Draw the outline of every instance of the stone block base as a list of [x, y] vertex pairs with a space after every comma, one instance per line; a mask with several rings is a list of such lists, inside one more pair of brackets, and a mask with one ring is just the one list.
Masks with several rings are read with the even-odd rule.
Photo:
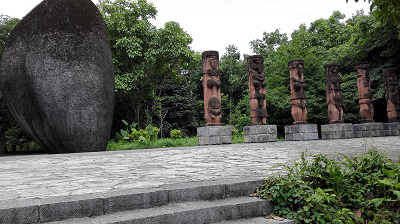
[[385, 132], [383, 123], [363, 123], [361, 124], [353, 124], [354, 136], [355, 138], [370, 137], [381, 137], [385, 136]]
[[288, 141], [301, 141], [314, 140], [318, 140], [318, 126], [315, 124], [299, 124], [297, 125], [288, 125], [284, 127], [285, 131], [285, 140]]
[[244, 136], [244, 142], [247, 143], [256, 143], [273, 142], [277, 141], [277, 126], [275, 125], [254, 125], [252, 126], [246, 126], [243, 128]]
[[206, 127], [198, 127], [197, 129], [198, 145], [212, 145], [231, 144], [232, 142], [232, 127], [230, 126], [208, 126]]
[[354, 137], [353, 130], [353, 125], [350, 123], [337, 123], [333, 124], [321, 125], [321, 135], [322, 139], [341, 139], [352, 138]]
[[384, 126], [385, 136], [399, 136], [400, 134], [400, 123], [398, 122], [395, 122], [391, 123], [384, 123]]

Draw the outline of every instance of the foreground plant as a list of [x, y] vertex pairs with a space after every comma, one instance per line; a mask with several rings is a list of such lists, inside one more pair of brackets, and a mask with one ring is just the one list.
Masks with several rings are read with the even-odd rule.
[[292, 166], [283, 166], [288, 172], [287, 176], [272, 177], [265, 180], [265, 186], [257, 192], [259, 197], [269, 199], [274, 205], [274, 215], [297, 220], [296, 223], [400, 223], [400, 185], [399, 181], [400, 171], [400, 163], [396, 163], [380, 154], [375, 150], [351, 158], [344, 156], [343, 160], [339, 162], [320, 154], [313, 156], [311, 160], [306, 160], [306, 153], [302, 154], [300, 161], [295, 161]]

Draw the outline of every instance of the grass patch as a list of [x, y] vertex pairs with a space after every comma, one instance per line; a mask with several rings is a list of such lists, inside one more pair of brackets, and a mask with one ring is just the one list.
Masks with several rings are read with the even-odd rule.
[[110, 141], [107, 147], [107, 151], [128, 150], [139, 149], [160, 148], [179, 147], [192, 146], [196, 146], [197, 144], [197, 137], [193, 137], [189, 138], [173, 139], [167, 138], [159, 139], [152, 141], [141, 141], [131, 142], [119, 141], [121, 142]]
[[[197, 137], [191, 137], [189, 138], [185, 138], [175, 139], [167, 138], [157, 139], [152, 141], [148, 140], [131, 142], [125, 141], [121, 141], [117, 142], [113, 140], [109, 142], [107, 147], [107, 151], [130, 150], [139, 149], [162, 148], [183, 147], [196, 146], [198, 145], [198, 141]], [[243, 135], [232, 135], [232, 144], [238, 144], [243, 143]]]
[[392, 161], [375, 150], [371, 150], [367, 153], [350, 158], [346, 157], [340, 162], [320, 154], [313, 156], [311, 160], [306, 159], [305, 152], [299, 161], [295, 161], [293, 166], [282, 165], [288, 172], [288, 176], [277, 176], [266, 179], [264, 187], [257, 192], [259, 197], [269, 199], [274, 205], [274, 215], [294, 220], [298, 223], [391, 223], [400, 224], [400, 163]]

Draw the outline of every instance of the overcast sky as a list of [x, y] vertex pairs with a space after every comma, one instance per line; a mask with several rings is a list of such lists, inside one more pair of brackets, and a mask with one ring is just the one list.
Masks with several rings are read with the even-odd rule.
[[[147, 0], [154, 4], [158, 11], [157, 19], [152, 23], [158, 27], [162, 27], [167, 21], [175, 21], [179, 23], [183, 29], [193, 37], [192, 49], [200, 52], [206, 50], [218, 50], [221, 55], [225, 52], [225, 48], [230, 44], [236, 45], [241, 53], [252, 54], [249, 43], [252, 39], [262, 38], [263, 31], [270, 32], [279, 29], [289, 35], [303, 23], [309, 26], [310, 22], [320, 18], [328, 18], [334, 10], [338, 10], [346, 14], [347, 18], [356, 13], [357, 10], [364, 9], [365, 12], [369, 12], [369, 4], [361, 0], [357, 3], [351, 0], [347, 4], [345, 0]], [[0, 0], [0, 14], [21, 18], [42, 1], [40, 0]], [[99, 2], [96, 0], [91, 0], [95, 3]]]

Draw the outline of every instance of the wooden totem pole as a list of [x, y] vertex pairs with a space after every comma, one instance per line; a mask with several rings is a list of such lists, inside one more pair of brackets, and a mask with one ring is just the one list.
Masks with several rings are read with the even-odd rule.
[[209, 126], [221, 126], [222, 113], [221, 108], [221, 89], [220, 91], [221, 82], [219, 76], [219, 53], [216, 51], [207, 51], [202, 53], [203, 79], [204, 102], [206, 125]]
[[307, 85], [305, 84], [304, 75], [304, 60], [294, 60], [289, 62], [290, 82], [290, 86], [291, 96], [290, 100], [291, 108], [291, 113], [294, 120], [293, 124], [307, 124], [307, 114], [305, 94], [305, 90], [307, 89]]
[[383, 75], [385, 79], [385, 94], [387, 105], [387, 114], [389, 122], [398, 122], [399, 120], [399, 114], [400, 110], [399, 103], [400, 105], [399, 99], [398, 84], [398, 80], [397, 76], [398, 70], [397, 68], [388, 68], [383, 70]]
[[326, 100], [328, 107], [328, 115], [330, 120], [330, 124], [337, 123], [342, 123], [343, 121], [343, 110], [341, 101], [341, 97], [340, 78], [338, 74], [339, 65], [335, 63], [329, 63], [324, 65], [324, 66], [326, 73]]
[[370, 84], [368, 76], [368, 69], [369, 65], [360, 65], [356, 67], [357, 73], [357, 80], [358, 94], [360, 110], [359, 112], [363, 123], [375, 122], [374, 121], [374, 110], [372, 102], [372, 98]]
[[248, 77], [248, 81], [250, 100], [250, 116], [252, 120], [252, 125], [261, 125], [266, 124], [267, 111], [266, 108], [266, 101], [265, 97], [266, 95], [266, 91], [265, 86], [266, 86], [264, 73], [263, 70], [263, 57], [260, 55], [248, 56], [248, 71], [249, 69]]

